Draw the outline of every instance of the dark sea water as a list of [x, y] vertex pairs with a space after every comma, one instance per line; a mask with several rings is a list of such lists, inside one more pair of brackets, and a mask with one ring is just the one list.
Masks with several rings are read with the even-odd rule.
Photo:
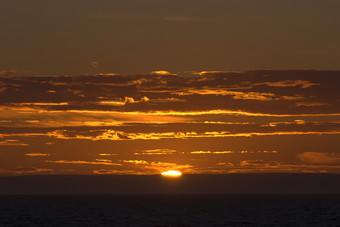
[[130, 226], [258, 226], [340, 226], [340, 195], [335, 195], [122, 195], [67, 195], [63, 196], [59, 195], [21, 196], [13, 195], [7, 196], [1, 195], [0, 200], [0, 226]]

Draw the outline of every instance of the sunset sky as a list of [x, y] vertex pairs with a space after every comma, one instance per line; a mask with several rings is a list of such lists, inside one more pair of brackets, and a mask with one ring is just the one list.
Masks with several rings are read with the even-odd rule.
[[340, 0], [317, 1], [313, 0], [290, 1], [254, 0], [163, 0], [117, 0], [113, 1], [67, 0], [54, 1], [36, 0], [25, 1], [2, 0], [0, 6], [0, 176], [36, 174], [126, 174], [151, 175], [175, 169], [185, 174], [260, 173], [340, 173], [340, 97], [339, 93], [340, 75], [340, 13]]

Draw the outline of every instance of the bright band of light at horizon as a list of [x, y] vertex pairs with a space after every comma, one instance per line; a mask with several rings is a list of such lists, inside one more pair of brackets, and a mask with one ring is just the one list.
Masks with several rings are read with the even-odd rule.
[[172, 170], [168, 170], [170, 171], [162, 172], [161, 175], [164, 176], [177, 177], [182, 175], [182, 173], [178, 171]]

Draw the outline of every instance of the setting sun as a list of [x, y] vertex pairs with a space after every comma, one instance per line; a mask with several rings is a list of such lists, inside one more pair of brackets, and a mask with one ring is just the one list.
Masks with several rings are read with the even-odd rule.
[[173, 170], [168, 170], [170, 171], [162, 172], [161, 175], [164, 176], [168, 176], [175, 177], [180, 176], [183, 174], [181, 172]]

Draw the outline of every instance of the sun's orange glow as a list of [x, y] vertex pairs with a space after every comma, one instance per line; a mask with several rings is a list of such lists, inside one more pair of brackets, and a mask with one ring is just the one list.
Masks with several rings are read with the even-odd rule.
[[231, 72], [205, 71], [200, 72], [190, 71], [173, 73], [163, 70], [130, 75], [120, 74], [104, 74], [93, 71], [83, 75], [58, 75], [22, 74], [19, 70], [16, 76], [7, 76], [18, 71], [0, 71], [0, 178], [4, 176], [38, 174], [76, 174], [93, 175], [102, 174], [125, 175], [157, 175], [165, 180], [185, 181], [186, 175], [199, 174], [258, 173], [294, 172], [298, 173], [311, 172], [318, 172], [340, 173], [340, 159], [336, 147], [340, 133], [339, 95], [334, 94], [334, 87], [339, 81], [340, 70], [335, 71], [319, 70], [279, 71], [275, 70]]
[[162, 172], [161, 175], [164, 176], [177, 177], [182, 175], [182, 173], [178, 171], [172, 170], [168, 170], [170, 171]]

